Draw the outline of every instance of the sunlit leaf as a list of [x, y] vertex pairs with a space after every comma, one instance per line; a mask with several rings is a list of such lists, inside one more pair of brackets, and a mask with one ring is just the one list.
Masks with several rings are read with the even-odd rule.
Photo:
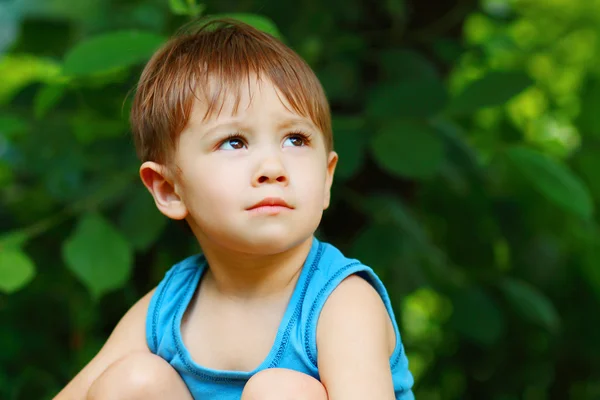
[[188, 5], [185, 0], [169, 0], [169, 5], [170, 9], [174, 14], [179, 15], [189, 15], [189, 9]]
[[24, 244], [29, 240], [30, 236], [26, 232], [22, 231], [16, 231], [8, 233], [0, 234], [0, 251], [10, 249], [21, 249]]
[[22, 251], [12, 248], [0, 248], [0, 291], [7, 293], [12, 293], [26, 286], [34, 277], [36, 273], [34, 262]]
[[425, 287], [417, 290], [404, 298], [402, 307], [403, 337], [409, 340], [413, 343], [420, 343], [430, 346], [435, 346], [441, 343], [443, 339], [442, 323], [446, 322], [451, 314], [452, 310], [451, 302], [442, 294], [430, 288]]
[[370, 144], [377, 163], [384, 169], [392, 174], [408, 178], [423, 179], [431, 178], [438, 170], [444, 158], [444, 150], [442, 142], [435, 130], [426, 124], [412, 121], [404, 121], [398, 120], [385, 124], [373, 138]]
[[506, 278], [500, 284], [501, 288], [512, 306], [521, 317], [530, 322], [543, 327], [551, 331], [555, 331], [559, 326], [559, 318], [558, 314], [550, 300], [541, 292], [534, 287], [524, 282]]
[[523, 71], [494, 71], [489, 73], [482, 78], [471, 83], [457, 96], [451, 101], [448, 110], [451, 113], [467, 113], [475, 111], [482, 108], [503, 105], [512, 98], [522, 92], [533, 84], [533, 80]]
[[96, 36], [85, 40], [79, 43], [69, 51], [64, 60], [64, 73], [72, 75], [86, 75], [104, 72], [119, 68], [125, 68], [147, 60], [164, 42], [165, 38], [154, 33], [135, 31], [117, 31]]
[[505, 321], [497, 302], [487, 293], [482, 288], [472, 287], [463, 290], [454, 297], [453, 302], [454, 311], [452, 317], [452, 324], [455, 328], [459, 332], [468, 339], [485, 346], [494, 346], [505, 332]]
[[369, 116], [376, 118], [405, 117], [422, 118], [434, 116], [444, 108], [447, 99], [447, 95], [445, 87], [441, 82], [436, 79], [431, 79], [425, 80], [423, 79], [396, 83], [391, 85], [379, 85], [372, 91], [368, 99], [367, 110]]
[[63, 244], [63, 256], [67, 266], [88, 289], [93, 297], [97, 299], [106, 292], [121, 287], [129, 278], [132, 266], [133, 252], [127, 240], [111, 224], [98, 214], [86, 214], [79, 218], [75, 231]]
[[119, 223], [119, 227], [121, 231], [136, 250], [146, 250], [150, 245], [154, 243], [167, 223], [167, 217], [160, 213], [157, 209], [151, 195], [143, 188], [135, 192], [128, 200], [120, 216]]
[[43, 118], [49, 110], [59, 102], [63, 96], [65, 92], [66, 87], [64, 85], [54, 84], [50, 84], [42, 87], [38, 92], [34, 100], [34, 114], [36, 118]]
[[169, 0], [169, 5], [172, 12], [176, 15], [187, 15], [192, 17], [196, 17], [201, 14], [205, 6], [202, 4], [198, 4], [196, 0]]
[[61, 81], [60, 74], [60, 65], [55, 61], [51, 59], [38, 57], [31, 54], [8, 54], [0, 57], [0, 76], [2, 77], [0, 81], [0, 104], [4, 103], [26, 86], [36, 82], [44, 82], [48, 83]]
[[584, 183], [565, 166], [543, 154], [534, 150], [523, 147], [515, 146], [507, 150], [507, 154], [510, 161], [517, 169], [531, 184], [535, 188], [551, 201], [565, 210], [587, 219], [592, 217], [593, 211], [593, 202], [590, 194]]

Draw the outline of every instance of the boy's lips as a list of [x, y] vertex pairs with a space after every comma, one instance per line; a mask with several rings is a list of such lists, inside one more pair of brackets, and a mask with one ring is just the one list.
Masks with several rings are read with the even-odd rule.
[[283, 208], [294, 209], [286, 202], [282, 198], [274, 197], [267, 197], [262, 200], [254, 205], [248, 208], [247, 210], [252, 210], [257, 209], [262, 207], [271, 208]]

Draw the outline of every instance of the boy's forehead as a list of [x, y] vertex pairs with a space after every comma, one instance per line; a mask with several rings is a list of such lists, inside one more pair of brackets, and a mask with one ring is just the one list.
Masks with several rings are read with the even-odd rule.
[[263, 116], [270, 118], [274, 123], [281, 125], [296, 126], [302, 124], [306, 124], [313, 128], [316, 128], [313, 122], [305, 116], [298, 114], [292, 107], [289, 102], [281, 92], [268, 78], [249, 75], [247, 80], [242, 80], [234, 83], [222, 82], [214, 78], [209, 78], [195, 96], [189, 123], [193, 125], [201, 125], [208, 127], [226, 122], [238, 122], [246, 117], [253, 117], [255, 108]]

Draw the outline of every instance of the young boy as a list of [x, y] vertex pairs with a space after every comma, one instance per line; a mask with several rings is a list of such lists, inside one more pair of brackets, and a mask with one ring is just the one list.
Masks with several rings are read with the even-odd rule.
[[187, 221], [204, 253], [190, 257], [173, 266], [158, 285], [128, 311], [98, 354], [55, 399], [245, 399], [365, 400], [412, 399], [412, 378], [386, 290], [372, 270], [356, 260], [345, 258], [336, 248], [313, 237], [330, 199], [330, 190], [338, 157], [333, 148], [329, 106], [317, 77], [297, 54], [269, 35], [237, 21], [215, 21], [173, 39], [154, 55], [142, 73], [130, 118], [141, 161], [140, 176], [160, 211], [169, 218]]

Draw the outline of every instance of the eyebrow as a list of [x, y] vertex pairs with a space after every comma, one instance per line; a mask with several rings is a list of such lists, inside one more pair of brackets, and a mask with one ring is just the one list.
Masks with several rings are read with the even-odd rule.
[[306, 119], [302, 118], [295, 118], [291, 119], [286, 119], [282, 121], [277, 125], [277, 129], [279, 130], [284, 129], [290, 129], [301, 125], [309, 127], [311, 129], [316, 129], [316, 128], [312, 122]]
[[[309, 128], [313, 130], [317, 130], [316, 126], [310, 121], [304, 118], [286, 118], [281, 120], [276, 126], [277, 131], [278, 130], [290, 129], [302, 126]], [[209, 136], [216, 131], [222, 129], [245, 129], [245, 124], [238, 120], [231, 120], [231, 121], [222, 123], [211, 127], [203, 132], [201, 136], [205, 137]]]
[[214, 134], [215, 131], [225, 129], [233, 129], [235, 130], [242, 129], [243, 125], [238, 121], [229, 121], [231, 122], [227, 122], [219, 124], [218, 124], [202, 132], [202, 137], [207, 137], [213, 134]]

